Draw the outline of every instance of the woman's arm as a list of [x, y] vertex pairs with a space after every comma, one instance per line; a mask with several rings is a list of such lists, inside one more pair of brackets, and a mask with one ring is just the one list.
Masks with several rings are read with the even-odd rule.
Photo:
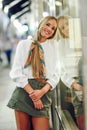
[[71, 86], [76, 90], [81, 91], [85, 90], [84, 89], [84, 87], [79, 84], [75, 82], [73, 82]]
[[[24, 44], [26, 44], [24, 40], [22, 41], [21, 41], [18, 43], [15, 55], [14, 60], [11, 71], [10, 70], [10, 74], [11, 80], [12, 78], [15, 83], [16, 81], [16, 86], [18, 87], [22, 87], [23, 88], [27, 83], [28, 85], [28, 76], [23, 73], [24, 59], [25, 58], [24, 55], [25, 57], [24, 50], [24, 46], [25, 48]], [[26, 49], [25, 52], [26, 54]]]
[[41, 97], [47, 93], [51, 88], [51, 85], [47, 83], [43, 88], [39, 90], [35, 90], [31, 91], [31, 93], [29, 95], [31, 99], [35, 102], [41, 99]]
[[[33, 92], [36, 92], [37, 91], [32, 89], [32, 88], [29, 83], [24, 86], [24, 89], [29, 94], [29, 96], [32, 100], [34, 104], [34, 106], [36, 109], [42, 109], [44, 106], [40, 98], [38, 98], [38, 100], [33, 100], [33, 99], [31, 95], [32, 93], [34, 93], [34, 96], [37, 97], [36, 93]], [[43, 90], [46, 91], [46, 90]], [[37, 99], [37, 98], [36, 99]]]
[[32, 87], [31, 87], [29, 83], [24, 86], [24, 90], [29, 94], [33, 92], [34, 91]]

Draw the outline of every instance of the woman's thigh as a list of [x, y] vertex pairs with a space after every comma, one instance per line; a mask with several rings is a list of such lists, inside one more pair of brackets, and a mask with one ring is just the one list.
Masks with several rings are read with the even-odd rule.
[[85, 123], [84, 118], [84, 114], [82, 114], [77, 117], [77, 121], [79, 129], [80, 130], [85, 130]]
[[30, 118], [28, 114], [26, 113], [21, 111], [15, 110], [15, 115], [17, 127], [17, 130], [30, 130]]
[[32, 117], [32, 122], [34, 130], [49, 130], [49, 119], [48, 118], [40, 117]]

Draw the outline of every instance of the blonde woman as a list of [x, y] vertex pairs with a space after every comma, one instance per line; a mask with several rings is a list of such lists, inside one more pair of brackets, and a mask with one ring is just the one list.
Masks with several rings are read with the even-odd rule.
[[20, 41], [17, 47], [13, 65], [10, 73], [10, 77], [16, 82], [16, 88], [13, 93], [11, 98], [8, 103], [8, 107], [14, 109], [15, 113], [16, 120], [17, 126], [17, 130], [30, 130], [30, 121], [32, 120], [33, 129], [36, 130], [49, 130], [49, 110], [52, 100], [51, 102], [51, 97], [53, 90], [56, 86], [58, 82], [59, 78], [58, 73], [56, 73], [57, 60], [57, 54], [56, 56], [57, 49], [56, 44], [51, 41], [54, 37], [56, 33], [57, 29], [57, 20], [55, 17], [51, 16], [46, 16], [48, 17], [43, 18], [40, 23], [38, 27], [38, 30], [36, 36], [32, 38], [28, 38], [27, 40]]
[[[65, 68], [69, 67], [66, 59], [66, 56], [71, 54], [75, 52], [71, 49], [70, 48], [70, 41], [73, 43], [73, 41], [71, 41], [69, 35], [69, 20], [72, 18], [68, 16], [60, 16], [58, 19], [58, 34], [60, 39], [59, 42], [59, 51], [61, 66], [63, 65]], [[65, 106], [68, 102], [68, 105], [66, 105], [70, 107], [67, 107], [71, 114], [73, 118], [76, 122], [77, 119], [77, 125], [78, 123], [79, 130], [84, 130], [84, 123], [83, 106], [82, 101], [79, 100], [77, 95], [76, 94], [74, 89], [67, 89], [65, 100], [66, 103]], [[64, 76], [61, 77], [63, 83], [65, 83], [61, 85], [64, 86], [64, 84], [69, 87], [71, 86], [76, 89], [79, 90], [83, 90], [82, 84], [83, 85], [79, 80], [79, 85], [78, 83], [77, 83], [73, 77], [75, 77], [72, 74], [72, 69], [70, 69], [70, 71], [67, 69], [66, 68], [65, 75], [63, 74]], [[82, 78], [81, 74], [82, 76], [82, 73], [79, 73], [79, 79], [81, 79], [82, 82], [82, 79], [80, 78]], [[76, 120], [74, 116], [74, 111], [75, 109], [75, 112]], [[80, 71], [81, 72], [82, 72], [81, 69], [81, 67], [79, 67]], [[74, 110], [73, 108], [74, 105]], [[80, 66], [82, 65], [78, 65]], [[63, 71], [62, 73], [64, 73]], [[73, 107], [72, 105], [73, 103]]]

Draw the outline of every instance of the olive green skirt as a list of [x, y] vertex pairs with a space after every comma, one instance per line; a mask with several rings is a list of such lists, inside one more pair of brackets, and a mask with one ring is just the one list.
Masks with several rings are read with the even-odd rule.
[[[7, 106], [13, 109], [22, 111], [27, 113], [28, 114], [32, 116], [39, 116], [49, 118], [49, 110], [52, 102], [52, 98], [54, 91], [50, 91], [44, 95], [41, 99], [44, 105], [44, 108], [40, 110], [36, 109], [34, 106], [33, 102], [29, 96], [29, 95], [23, 88], [17, 87], [16, 87], [11, 97], [11, 98], [8, 103]], [[43, 83], [37, 80], [33, 79], [31, 79], [30, 81], [29, 79], [29, 84], [31, 85], [33, 89], [40, 89], [46, 84], [44, 83]]]

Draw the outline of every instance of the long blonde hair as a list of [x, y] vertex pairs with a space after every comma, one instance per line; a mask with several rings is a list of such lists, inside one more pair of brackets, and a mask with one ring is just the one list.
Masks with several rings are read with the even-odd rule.
[[[31, 57], [31, 61], [32, 73], [34, 77], [36, 76], [34, 75], [38, 75], [36, 77], [39, 78], [41, 78], [40, 74], [41, 66], [40, 58], [38, 45], [38, 41], [39, 41], [41, 37], [41, 33], [40, 35], [42, 27], [50, 20], [53, 19], [56, 21], [57, 24], [57, 19], [53, 16], [48, 16], [44, 18], [43, 18], [40, 23], [38, 27], [37, 35], [36, 36], [34, 40], [31, 45], [32, 46], [33, 44], [34, 49], [33, 47], [33, 51]], [[51, 37], [47, 38], [49, 39], [51, 39], [55, 36], [57, 29], [57, 27], [56, 29]], [[30, 61], [29, 55], [30, 56], [29, 54], [28, 57], [26, 61], [25, 65], [28, 65]]]
[[59, 27], [59, 23], [61, 19], [65, 20], [63, 19], [69, 20], [71, 17], [67, 15], [62, 15], [64, 16], [59, 16], [57, 20], [58, 22], [58, 32], [59, 38], [67, 38], [61, 31]]

